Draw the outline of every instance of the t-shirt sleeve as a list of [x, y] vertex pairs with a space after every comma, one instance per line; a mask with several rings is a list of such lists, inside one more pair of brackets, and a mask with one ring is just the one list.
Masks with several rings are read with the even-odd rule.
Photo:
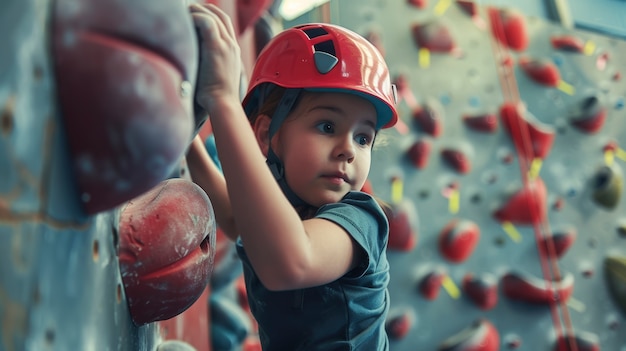
[[349, 192], [340, 202], [324, 205], [317, 211], [316, 218], [321, 218], [329, 220], [339, 225], [346, 230], [363, 250], [366, 254], [367, 258], [353, 273], [357, 275], [361, 275], [369, 269], [375, 269], [383, 250], [385, 250], [387, 245], [389, 227], [386, 216], [376, 201], [368, 193], [356, 192]]

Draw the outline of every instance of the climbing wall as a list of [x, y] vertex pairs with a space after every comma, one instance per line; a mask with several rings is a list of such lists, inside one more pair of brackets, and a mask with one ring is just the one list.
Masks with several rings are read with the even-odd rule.
[[497, 8], [470, 1], [364, 1], [358, 3], [335, 1], [331, 7], [335, 21], [369, 38], [384, 53], [398, 87], [401, 124], [386, 134], [387, 144], [377, 146], [370, 179], [375, 194], [390, 202], [391, 311], [388, 325], [392, 350], [626, 350], [626, 206], [623, 200], [623, 169], [626, 165], [626, 113], [624, 106], [626, 87], [621, 75], [626, 71], [626, 42], [527, 16], [514, 7]]
[[209, 351], [208, 283], [214, 261], [216, 231], [212, 205], [203, 190], [189, 180], [182, 157], [204, 117], [193, 113], [192, 101], [197, 67], [197, 42], [187, 8], [181, 1], [33, 1], [11, 0], [0, 3], [0, 41], [4, 44], [0, 56], [0, 350], [150, 350]]

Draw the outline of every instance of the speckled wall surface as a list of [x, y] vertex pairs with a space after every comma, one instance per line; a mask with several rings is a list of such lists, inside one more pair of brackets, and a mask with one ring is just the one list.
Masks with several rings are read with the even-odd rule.
[[[626, 245], [622, 171], [626, 164], [626, 111], [624, 104], [626, 89], [622, 76], [626, 70], [626, 42], [579, 30], [570, 30], [538, 18], [529, 17], [513, 7], [496, 9], [492, 13], [501, 24], [492, 26], [488, 8], [464, 1], [361, 1], [357, 7], [354, 2], [338, 1], [331, 6], [334, 21], [378, 42], [398, 83], [403, 82], [399, 105], [404, 125], [387, 133], [391, 142], [377, 149], [370, 178], [375, 193], [393, 203], [399, 213], [408, 213], [413, 239], [396, 239], [399, 244], [391, 248], [392, 350], [626, 350], [624, 297]], [[493, 40], [498, 31], [503, 41]], [[418, 142], [415, 154], [408, 151]]]
[[[190, 108], [192, 94], [184, 94], [183, 86], [193, 91], [197, 64], [197, 44], [184, 3], [166, 0], [158, 2], [114, 2], [7, 0], [0, 4], [0, 154], [0, 351], [41, 350], [195, 350], [192, 346], [176, 339], [182, 335], [176, 329], [163, 336], [157, 322], [181, 315], [206, 289], [213, 258], [215, 228], [211, 205], [205, 193], [186, 179], [166, 179], [180, 170], [182, 154], [191, 140], [194, 122]], [[169, 49], [185, 53], [177, 68], [142, 47], [153, 38]], [[204, 338], [197, 350], [208, 350], [207, 299], [205, 294], [200, 315], [192, 324]], [[183, 135], [176, 143], [158, 141], [169, 150], [151, 147], [148, 141], [159, 127], [162, 137]], [[136, 17], [118, 28], [111, 18], [117, 13]], [[179, 133], [158, 123], [157, 119], [168, 120], [184, 132]], [[141, 99], [148, 80], [157, 92]], [[93, 179], [97, 179], [90, 192], [78, 180]], [[193, 222], [185, 227], [171, 230], [167, 223]], [[71, 142], [81, 139], [95, 145], [94, 150]], [[159, 197], [142, 197], [148, 189], [160, 192]], [[201, 196], [193, 199], [179, 185]], [[159, 99], [168, 90], [173, 101]], [[126, 204], [135, 202], [140, 208], [136, 211]], [[102, 22], [112, 25], [116, 29], [99, 27]], [[136, 176], [140, 177], [133, 186], [127, 181]], [[166, 42], [169, 33], [177, 45]], [[186, 196], [185, 202], [170, 195]], [[171, 208], [158, 208], [167, 201]], [[113, 193], [114, 201], [103, 200]], [[196, 216], [188, 205], [200, 211]], [[174, 321], [168, 327], [185, 324]], [[155, 34], [152, 25], [163, 32]], [[177, 55], [164, 55], [173, 61]], [[89, 201], [98, 208], [87, 208]], [[144, 169], [143, 161], [152, 163]], [[160, 216], [164, 221], [150, 221]]]

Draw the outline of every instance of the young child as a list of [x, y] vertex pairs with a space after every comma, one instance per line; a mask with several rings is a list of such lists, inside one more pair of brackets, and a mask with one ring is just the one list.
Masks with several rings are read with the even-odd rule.
[[327, 24], [309, 24], [286, 30], [275, 36], [259, 54], [242, 107], [239, 97], [240, 53], [233, 27], [227, 15], [214, 5], [191, 5], [190, 10], [200, 38], [201, 61], [196, 101], [209, 114], [223, 173], [223, 177], [208, 156], [201, 140], [195, 138], [187, 157], [192, 178], [209, 194], [220, 228], [237, 242], [237, 251], [242, 261], [250, 308], [257, 322], [263, 350], [388, 350], [385, 320], [389, 305], [388, 291], [389, 269], [386, 253], [388, 225], [385, 215], [375, 200], [361, 190], [368, 176], [374, 140], [379, 130], [396, 124], [395, 95], [386, 65], [380, 53], [362, 37], [344, 28]]

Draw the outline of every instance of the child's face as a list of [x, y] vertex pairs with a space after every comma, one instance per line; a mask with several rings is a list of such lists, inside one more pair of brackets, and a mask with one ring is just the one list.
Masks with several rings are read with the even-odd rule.
[[371, 162], [371, 150], [375, 136], [376, 112], [373, 105], [365, 99], [350, 94], [338, 93], [307, 93], [302, 98], [297, 107], [289, 116], [273, 139], [272, 147], [284, 164], [287, 181], [291, 189], [304, 201], [316, 207], [329, 203], [338, 202], [348, 191], [361, 189], [368, 175]]

